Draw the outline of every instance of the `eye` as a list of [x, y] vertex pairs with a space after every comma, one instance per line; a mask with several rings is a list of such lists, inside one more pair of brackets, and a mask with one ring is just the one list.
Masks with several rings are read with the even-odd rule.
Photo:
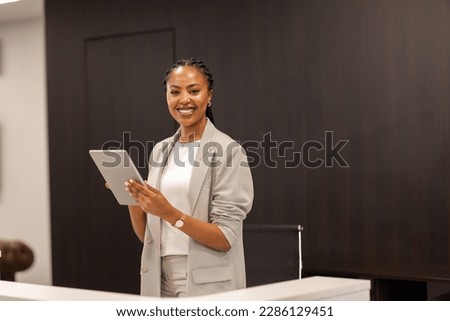
[[175, 96], [179, 94], [179, 91], [175, 90], [171, 90], [170, 93], [172, 96]]
[[199, 93], [201, 91], [198, 89], [193, 89], [189, 92], [193, 95], [195, 95]]

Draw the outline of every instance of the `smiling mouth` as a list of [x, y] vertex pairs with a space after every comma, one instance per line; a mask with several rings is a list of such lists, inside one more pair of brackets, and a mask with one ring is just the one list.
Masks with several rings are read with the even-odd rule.
[[184, 116], [193, 114], [196, 108], [194, 107], [184, 107], [182, 108], [178, 108], [176, 109], [181, 115], [185, 115]]

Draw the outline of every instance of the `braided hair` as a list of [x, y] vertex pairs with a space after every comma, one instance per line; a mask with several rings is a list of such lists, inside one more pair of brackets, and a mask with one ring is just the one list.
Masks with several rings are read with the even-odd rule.
[[[187, 59], [181, 59], [175, 62], [166, 72], [164, 79], [164, 89], [166, 92], [166, 86], [168, 78], [171, 72], [177, 68], [183, 66], [190, 66], [196, 68], [204, 74], [207, 79], [208, 85], [208, 89], [211, 90], [213, 89], [213, 79], [212, 74], [202, 61], [195, 58], [191, 58]], [[214, 119], [212, 109], [210, 104], [206, 110], [206, 115], [214, 125]]]

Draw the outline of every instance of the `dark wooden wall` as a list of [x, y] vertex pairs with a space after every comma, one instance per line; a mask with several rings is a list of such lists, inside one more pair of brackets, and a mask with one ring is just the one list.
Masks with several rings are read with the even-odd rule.
[[[450, 281], [450, 200], [450, 154], [449, 149], [450, 89], [450, 2], [443, 0], [354, 0], [332, 1], [323, 0], [165, 1], [88, 1], [46, 0], [46, 10], [53, 264], [54, 284], [126, 292], [138, 292], [140, 245], [132, 233], [126, 209], [117, 205], [109, 192], [103, 189], [101, 179], [88, 155], [88, 150], [111, 140], [122, 140], [123, 132], [129, 132], [133, 141], [127, 147], [133, 149], [137, 141], [152, 142], [171, 135], [175, 128], [166, 109], [162, 87], [163, 72], [176, 58], [196, 56], [204, 60], [214, 74], [215, 86], [213, 106], [218, 127], [246, 145], [254, 164], [255, 202], [247, 222], [263, 224], [299, 224], [303, 226], [303, 266], [306, 273], [421, 281]], [[333, 135], [326, 148], [312, 151], [309, 160], [325, 162], [313, 170], [304, 164], [287, 169], [286, 162], [296, 156], [305, 142], [316, 141], [325, 146], [326, 131]], [[339, 152], [349, 166], [341, 168], [336, 161], [326, 164], [326, 151], [342, 140], [348, 141]], [[269, 135], [276, 145], [290, 141], [295, 148], [269, 154]], [[136, 146], [134, 158], [142, 157]]]

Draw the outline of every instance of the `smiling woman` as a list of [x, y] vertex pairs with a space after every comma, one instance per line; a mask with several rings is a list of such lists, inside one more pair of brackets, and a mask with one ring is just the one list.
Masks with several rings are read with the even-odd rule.
[[[168, 108], [170, 114], [180, 126], [175, 135], [157, 144], [151, 153], [148, 181], [142, 184], [132, 180], [125, 183], [127, 190], [139, 205], [129, 207], [130, 217], [134, 231], [143, 244], [141, 272], [141, 295], [179, 297], [206, 294], [237, 289], [245, 287], [245, 272], [242, 233], [242, 224], [253, 203], [253, 183], [245, 152], [237, 142], [215, 128], [211, 120], [212, 115], [211, 108], [213, 78], [207, 67], [199, 60], [192, 58], [177, 61], [166, 73], [164, 83]], [[161, 166], [156, 166], [154, 160]]]
[[212, 88], [209, 84], [207, 77], [195, 67], [188, 65], [188, 61], [181, 61], [186, 65], [179, 64], [166, 76], [166, 97], [169, 110], [172, 116], [181, 126], [181, 132], [180, 141], [184, 142], [198, 140], [202, 135], [206, 122], [206, 110], [208, 105], [210, 107], [212, 96]]
[[[198, 114], [207, 116], [214, 125], [214, 121], [211, 104], [213, 89], [213, 78], [207, 67], [201, 61], [194, 59], [183, 59], [178, 61], [166, 72], [166, 76], [164, 80], [164, 88], [169, 110], [176, 121], [175, 115], [170, 109], [175, 105], [176, 110], [186, 116], [195, 111], [199, 106], [204, 108], [205, 100], [207, 100], [206, 111], [202, 108]], [[183, 107], [183, 104], [190, 103], [188, 99], [192, 99], [190, 108]], [[185, 94], [184, 96], [180, 84], [185, 86]]]

